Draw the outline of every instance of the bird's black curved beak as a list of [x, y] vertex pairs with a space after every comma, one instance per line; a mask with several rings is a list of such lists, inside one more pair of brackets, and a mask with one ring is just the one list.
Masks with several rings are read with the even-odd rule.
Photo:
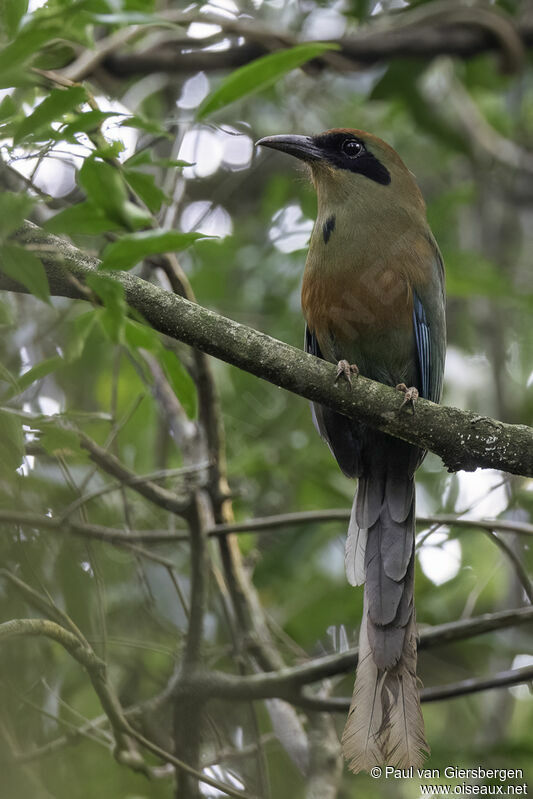
[[311, 137], [300, 135], [275, 135], [262, 138], [256, 142], [256, 146], [262, 146], [276, 149], [291, 155], [301, 160], [308, 161], [319, 160], [323, 155]]

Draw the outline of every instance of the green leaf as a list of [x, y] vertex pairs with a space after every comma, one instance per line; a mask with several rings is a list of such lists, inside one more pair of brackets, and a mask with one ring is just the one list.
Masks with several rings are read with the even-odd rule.
[[131, 348], [141, 348], [153, 352], [158, 353], [162, 346], [158, 334], [153, 328], [149, 327], [145, 324], [138, 323], [130, 319], [125, 319], [124, 334], [125, 343]]
[[93, 151], [93, 156], [106, 160], [115, 159], [124, 151], [125, 147], [124, 143], [120, 140], [116, 140], [112, 141], [106, 142]]
[[127, 190], [120, 171], [107, 163], [90, 158], [84, 162], [79, 172], [79, 181], [93, 205], [100, 208], [111, 219], [122, 224], [126, 221], [124, 207], [128, 200]]
[[81, 447], [78, 435], [72, 430], [61, 427], [54, 423], [49, 423], [44, 425], [43, 430], [39, 438], [39, 443], [49, 455], [54, 456], [61, 454], [62, 456], [75, 454], [79, 458], [85, 461], [89, 458], [89, 453]]
[[[31, 74], [28, 70], [16, 65], [13, 69], [8, 69], [0, 70], [0, 89], [12, 89], [16, 87], [33, 88], [34, 85]], [[0, 52], [0, 59], [1, 57], [1, 50]]]
[[122, 116], [124, 115], [116, 112], [105, 112], [97, 110], [93, 110], [86, 112], [78, 113], [73, 121], [68, 123], [62, 128], [61, 135], [66, 137], [70, 137], [77, 133], [85, 133], [97, 130], [101, 123], [111, 117]]
[[52, 89], [49, 94], [36, 108], [31, 114], [22, 121], [14, 135], [14, 143], [16, 144], [32, 134], [37, 134], [53, 122], [60, 121], [64, 114], [72, 110], [86, 101], [87, 97], [85, 90], [82, 86], [73, 86], [67, 89]]
[[147, 149], [141, 149], [125, 160], [123, 164], [125, 168], [134, 167], [153, 164], [151, 152]]
[[0, 122], [4, 122], [13, 116], [18, 113], [19, 109], [16, 103], [8, 93], [4, 98], [0, 104]]
[[113, 279], [101, 274], [92, 274], [87, 277], [86, 283], [98, 296], [104, 305], [104, 309], [97, 312], [97, 317], [106, 334], [115, 343], [121, 342], [122, 334], [126, 312], [126, 305], [124, 297], [124, 290], [122, 285]]
[[152, 223], [152, 218], [151, 213], [129, 201], [124, 206], [123, 210], [124, 216], [124, 226], [129, 230], [138, 230], [142, 228], [150, 227]]
[[183, 168], [193, 166], [195, 162], [190, 162], [182, 160], [168, 159], [163, 158], [161, 159], [154, 159], [152, 163], [156, 166], [164, 168]]
[[143, 201], [152, 213], [156, 213], [164, 202], [169, 202], [170, 198], [157, 186], [153, 175], [135, 170], [127, 169], [123, 171], [127, 181], [133, 190]]
[[3, 400], [5, 401], [11, 396], [19, 392], [19, 384], [15, 376], [0, 362], [0, 381], [2, 381], [10, 384], [11, 388], [6, 395], [3, 396]]
[[319, 56], [329, 50], [339, 49], [339, 45], [332, 43], [315, 43], [299, 45], [290, 49], [267, 55], [233, 71], [214, 92], [207, 96], [198, 109], [197, 118], [201, 119], [227, 105], [246, 96], [256, 93], [270, 86], [287, 73], [308, 61]]
[[18, 378], [18, 382], [21, 392], [25, 390], [36, 381], [42, 379], [64, 365], [65, 362], [63, 358], [58, 355], [44, 360], [37, 364]]
[[10, 306], [4, 302], [0, 302], [0, 326], [9, 326], [13, 325], [14, 321], [12, 312]]
[[126, 11], [141, 11], [145, 13], [151, 12], [155, 14], [155, 7], [156, 0], [123, 0], [123, 5]]
[[15, 36], [22, 18], [27, 11], [28, 4], [28, 0], [0, 0], [0, 13], [2, 25], [10, 39]]
[[162, 344], [159, 334], [148, 326], [126, 319], [124, 329], [124, 341], [132, 350], [143, 349], [152, 352], [157, 358], [164, 371], [169, 382], [189, 418], [195, 418], [197, 411], [197, 396], [194, 382], [179, 360], [174, 351], [166, 349]]
[[81, 357], [88, 338], [97, 320], [97, 314], [95, 310], [91, 310], [76, 317], [69, 325], [69, 332], [67, 338], [66, 361], [71, 362]]
[[173, 136], [164, 127], [152, 121], [137, 115], [126, 117], [119, 125], [121, 127], [129, 127], [142, 130], [149, 133], [159, 136], [163, 136], [170, 139]]
[[194, 165], [189, 162], [181, 160], [169, 159], [153, 159], [150, 151], [145, 149], [136, 153], [124, 162], [124, 166], [128, 168], [146, 165], [152, 165], [164, 168], [182, 168]]
[[29, 30], [23, 30], [15, 40], [0, 51], [0, 74], [22, 64], [38, 51], [45, 43], [59, 34], [60, 30], [59, 26], [47, 26], [45, 27], [33, 28]]
[[125, 312], [126, 306], [124, 295], [124, 289], [121, 283], [114, 279], [105, 275], [94, 273], [87, 276], [86, 281], [87, 285], [94, 291], [105, 306], [114, 310], [118, 310], [122, 314]]
[[106, 308], [104, 308], [97, 310], [96, 317], [101, 329], [106, 337], [108, 339], [114, 344], [118, 344], [122, 343], [123, 335], [123, 318]]
[[100, 213], [112, 223], [112, 227], [106, 226], [105, 230], [113, 229], [117, 225], [128, 230], [135, 230], [150, 225], [153, 221], [151, 215], [128, 200], [127, 188], [123, 176], [120, 171], [107, 163], [89, 158], [85, 162], [79, 173], [79, 181], [87, 194], [90, 207], [97, 210], [92, 213], [92, 223], [97, 230], [93, 232], [103, 232], [98, 223], [97, 217]]
[[[57, 39], [47, 44], [32, 60], [32, 67], [43, 70], [60, 70], [75, 60], [77, 52], [73, 45], [61, 40]], [[85, 42], [81, 40], [88, 37], [78, 36], [69, 36], [70, 39], [79, 40], [81, 45], [89, 48], [94, 44], [91, 42]]]
[[6, 410], [0, 410], [0, 471], [7, 472], [16, 469], [20, 466], [25, 453], [24, 444], [24, 434], [22, 426], [22, 420], [16, 413], [11, 413]]
[[31, 385], [38, 380], [42, 379], [62, 366], [66, 362], [59, 356], [54, 356], [42, 361], [24, 373], [17, 379], [15, 384], [3, 399], [4, 402], [25, 391]]
[[25, 286], [33, 295], [42, 300], [48, 302], [50, 293], [47, 276], [40, 260], [31, 252], [19, 246], [5, 243], [0, 249], [0, 270], [13, 279]]
[[117, 241], [110, 244], [105, 248], [103, 255], [102, 269], [119, 270], [129, 269], [150, 255], [184, 250], [200, 238], [211, 238], [199, 233], [181, 233], [174, 231], [167, 231], [159, 229], [125, 235]]
[[174, 352], [162, 346], [159, 356], [159, 360], [163, 367], [168, 380], [175, 394], [190, 419], [195, 418], [197, 411], [197, 399], [196, 388], [194, 382], [179, 360]]
[[20, 227], [30, 212], [35, 202], [32, 198], [25, 194], [18, 194], [10, 192], [2, 192], [0, 195], [0, 240], [4, 239]]
[[49, 26], [54, 26], [57, 38], [65, 41], [76, 42], [84, 47], [93, 49], [94, 41], [90, 16], [90, 12], [99, 12], [108, 10], [108, 3], [96, 3], [91, 0], [47, 0], [46, 4], [32, 13], [29, 28], [31, 24], [32, 29], [38, 29]]
[[124, 225], [107, 216], [103, 210], [92, 202], [88, 200], [78, 204], [65, 208], [45, 222], [43, 226], [45, 230], [54, 233], [81, 234], [99, 234], [122, 229]]
[[20, 467], [24, 456], [24, 438], [21, 420], [14, 415], [4, 411], [0, 411], [0, 474], [7, 475]]
[[13, 98], [9, 95], [6, 95], [0, 104], [0, 122], [4, 122], [14, 116], [19, 112], [19, 109]]

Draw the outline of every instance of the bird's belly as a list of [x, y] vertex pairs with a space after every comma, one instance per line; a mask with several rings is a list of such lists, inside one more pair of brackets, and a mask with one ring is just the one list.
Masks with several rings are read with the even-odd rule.
[[416, 376], [416, 363], [412, 316], [413, 312], [412, 295], [408, 282], [401, 274], [390, 269], [383, 269], [378, 275], [374, 272], [371, 279], [364, 273], [355, 277], [352, 271], [344, 280], [328, 280], [315, 276], [305, 278], [302, 290], [302, 304], [308, 327], [315, 333], [323, 356], [333, 362], [344, 359], [357, 364], [361, 374], [387, 384], [407, 383], [412, 384]]
[[390, 385], [395, 385], [402, 383], [415, 386], [418, 382], [416, 362], [415, 344], [412, 332], [392, 325], [387, 331], [362, 336], [352, 342], [332, 340], [333, 362], [344, 359], [357, 365], [361, 374], [366, 377]]

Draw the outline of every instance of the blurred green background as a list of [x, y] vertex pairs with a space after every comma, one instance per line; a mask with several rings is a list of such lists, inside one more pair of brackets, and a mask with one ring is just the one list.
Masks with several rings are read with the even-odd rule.
[[[230, 55], [248, 46], [259, 56], [297, 41], [336, 40], [380, 29], [384, 36], [409, 25], [445, 32], [451, 23], [478, 31], [461, 3], [286, 0], [219, 0], [187, 7], [166, 0], [51, 0], [47, 3], [6, 0], [1, 6], [4, 51], [0, 52], [0, 173], [6, 234], [25, 216], [70, 238], [93, 255], [153, 216], [163, 228], [212, 234], [178, 256], [200, 304], [299, 347], [304, 339], [299, 292], [316, 197], [304, 172], [279, 153], [255, 152], [253, 141], [275, 133], [316, 133], [331, 127], [361, 127], [387, 140], [417, 176], [447, 269], [449, 343], [443, 402], [514, 423], [531, 424], [533, 408], [532, 269], [533, 217], [533, 67], [516, 31], [530, 19], [530, 3], [507, 1], [480, 4], [479, 25], [492, 45], [471, 58], [452, 58], [444, 52], [362, 64], [334, 51], [197, 120], [199, 106], [239, 64]], [[1, 299], [0, 510], [59, 517], [78, 498], [110, 481], [91, 464], [63, 423], [73, 422], [139, 474], [181, 468], [184, 456], [170, 433], [138, 346], [127, 332], [121, 297], [106, 299], [105, 311], [62, 298], [50, 301], [3, 292]], [[172, 561], [174, 571], [137, 551], [13, 522], [2, 523], [2, 566], [63, 608], [109, 665], [109, 675], [125, 708], [163, 689], [180, 654], [187, 621], [176, 590], [189, 591], [189, 545], [152, 545], [153, 552]], [[150, 782], [114, 761], [105, 727], [75, 732], [103, 712], [84, 672], [59, 646], [41, 638], [4, 643], [0, 651], [0, 795], [6, 799], [29, 797], [141, 799], [173, 796], [172, 769], [161, 766]], [[286, 512], [350, 507], [354, 490], [315, 433], [306, 401], [219, 362], [213, 362], [225, 430], [230, 488], [237, 520]], [[288, 662], [342, 650], [357, 643], [363, 593], [346, 585], [343, 567], [344, 524], [337, 521], [238, 536], [241, 550], [278, 647]], [[528, 603], [510, 560], [480, 529], [422, 525], [416, 581], [417, 620], [421, 626], [439, 624]], [[423, 705], [433, 767], [524, 768], [524, 783], [532, 775], [533, 701], [526, 685]], [[262, 791], [255, 758], [216, 758], [221, 751], [243, 749], [262, 734], [270, 795], [280, 799], [308, 796], [308, 779], [297, 766], [296, 744], [278, 731], [275, 708], [257, 703], [256, 731], [245, 704], [213, 703], [203, 742], [210, 774], [257, 795]], [[490, 471], [448, 474], [437, 457], [429, 454], [418, 474], [417, 513], [532, 521], [533, 481]], [[420, 653], [418, 674], [428, 687], [533, 664], [531, 625], [523, 625]], [[129, 491], [115, 489], [82, 506], [77, 520], [129, 530], [175, 529], [176, 520]], [[208, 665], [233, 671], [235, 665], [216, 581], [211, 580], [204, 646]], [[335, 789], [339, 797], [419, 797], [419, 781], [374, 779], [345, 772]], [[194, 416], [195, 388], [186, 371], [191, 357], [180, 344], [164, 356], [155, 335], [147, 344], [162, 363], [182, 405]], [[134, 191], [145, 213], [138, 225], [124, 210], [125, 190], [91, 190], [95, 146], [103, 158], [121, 163], [123, 185]], [[90, 92], [65, 109], [62, 86], [32, 67], [68, 77], [70, 66], [108, 46], [95, 63], [74, 75]], [[5, 577], [0, 584], [0, 621], [39, 615]], [[530, 574], [533, 561], [528, 536], [504, 538]], [[168, 743], [169, 714], [166, 707], [153, 719], [153, 739]], [[39, 272], [18, 253], [15, 271], [29, 270], [29, 289], [39, 297]], [[86, 206], [76, 218], [64, 214], [86, 197], [104, 212], [95, 222]], [[338, 697], [351, 694], [352, 675], [333, 680], [329, 688]], [[136, 273], [169, 287], [161, 273], [146, 263], [134, 266]], [[172, 474], [162, 484], [181, 491], [186, 477]], [[491, 40], [482, 22], [490, 17], [500, 34]], [[30, 122], [39, 102], [54, 95], [55, 100]], [[302, 735], [308, 721], [301, 715], [293, 720]], [[43, 371], [21, 377], [44, 361]], [[221, 795], [204, 785], [204, 796]], [[345, 717], [334, 717], [339, 732]]]

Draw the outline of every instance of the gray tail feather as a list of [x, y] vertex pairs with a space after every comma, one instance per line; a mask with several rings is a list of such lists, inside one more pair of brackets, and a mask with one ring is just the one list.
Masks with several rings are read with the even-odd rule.
[[392, 466], [374, 470], [371, 478], [361, 478], [352, 511], [346, 550], [347, 577], [352, 584], [365, 583], [363, 619], [361, 623], [358, 666], [351, 707], [342, 740], [344, 754], [354, 772], [387, 763], [398, 768], [421, 765], [429, 749], [425, 737], [416, 672], [416, 631], [414, 605], [414, 552], [415, 520], [414, 481], [408, 470], [398, 469], [398, 461]]
[[390, 765], [396, 768], [420, 767], [429, 752], [429, 747], [425, 738], [424, 725], [419, 698], [419, 689], [416, 674], [416, 634], [414, 613], [407, 627], [402, 654], [397, 664], [388, 670], [378, 668], [373, 660], [366, 624], [367, 612], [365, 607], [359, 643], [359, 661], [351, 706], [342, 738], [343, 752], [351, 770], [356, 773], [362, 770], [368, 771], [374, 766]]
[[364, 527], [360, 527], [357, 523], [356, 515], [357, 497], [356, 493], [352, 508], [345, 548], [345, 569], [348, 582], [355, 587], [364, 584], [365, 580], [365, 556], [368, 530]]

